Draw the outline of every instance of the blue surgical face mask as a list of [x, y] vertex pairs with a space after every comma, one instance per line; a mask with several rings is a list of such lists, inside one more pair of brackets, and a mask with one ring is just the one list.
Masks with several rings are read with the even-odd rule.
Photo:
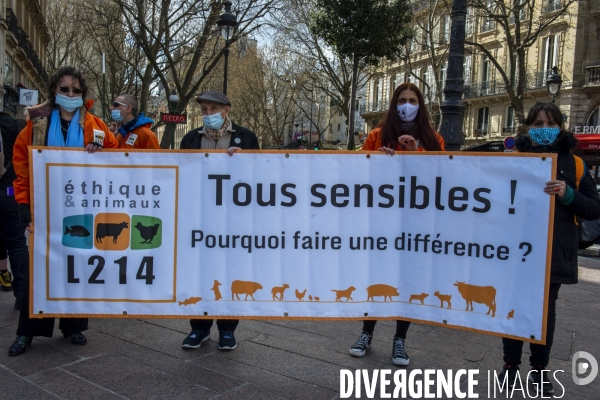
[[556, 139], [560, 132], [560, 127], [529, 127], [529, 136], [535, 144], [544, 146], [548, 146], [554, 143]]
[[221, 128], [223, 126], [224, 120], [220, 113], [216, 113], [211, 115], [205, 116], [207, 115], [202, 115], [203, 121], [205, 126], [209, 129], [213, 130], [217, 130]]
[[82, 96], [70, 97], [58, 93], [55, 98], [55, 103], [68, 112], [72, 112], [83, 105], [83, 101]]
[[121, 115], [121, 111], [119, 110], [111, 110], [111, 116], [112, 120], [118, 123], [121, 123], [123, 120], [124, 116]]

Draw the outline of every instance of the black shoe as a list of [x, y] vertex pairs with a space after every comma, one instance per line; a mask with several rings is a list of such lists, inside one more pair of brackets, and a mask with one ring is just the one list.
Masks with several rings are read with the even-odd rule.
[[196, 331], [193, 330], [183, 341], [181, 347], [184, 348], [193, 348], [193, 349], [201, 347], [202, 342], [206, 341], [210, 339], [210, 330], [206, 331], [200, 330]]
[[520, 375], [518, 378], [519, 372], [519, 368], [518, 364], [506, 362], [503, 368], [499, 377], [504, 382], [506, 375], [506, 380], [508, 385], [508, 389], [512, 389], [515, 386], [520, 389], [521, 385]]
[[370, 348], [372, 339], [372, 333], [366, 332], [364, 330], [359, 338], [351, 348], [349, 352], [352, 356], [361, 357], [365, 355], [367, 350]]
[[31, 345], [33, 337], [21, 336], [17, 336], [16, 340], [14, 342], [9, 349], [9, 356], [17, 356], [23, 354], [26, 350], [26, 346]]
[[72, 344], [79, 345], [85, 345], [87, 344], [87, 340], [85, 336], [80, 332], [76, 332], [69, 334], [63, 332], [63, 337], [65, 338], [69, 338]]
[[232, 350], [236, 348], [237, 347], [236, 342], [233, 331], [221, 331], [223, 332], [219, 332], [219, 344], [218, 346], [220, 350]]
[[553, 386], [548, 376], [549, 370], [544, 367], [538, 366], [533, 366], [529, 374], [529, 380], [537, 391], [537, 393], [547, 394], [553, 394], [554, 390]]

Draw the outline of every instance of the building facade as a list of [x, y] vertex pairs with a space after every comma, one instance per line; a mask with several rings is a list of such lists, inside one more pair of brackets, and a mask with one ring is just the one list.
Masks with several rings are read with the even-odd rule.
[[[591, 0], [568, 3], [563, 0], [548, 0], [536, 5], [533, 15], [529, 15], [528, 0], [521, 0], [522, 9], [518, 11], [521, 33], [546, 21], [553, 20], [541, 29], [525, 52], [525, 89], [523, 97], [525, 114], [536, 101], [550, 101], [546, 80], [552, 67], [557, 66], [563, 82], [557, 101], [567, 120], [567, 125], [573, 130], [591, 130], [590, 126], [599, 126], [600, 88], [600, 1]], [[489, 54], [485, 54], [478, 46], [465, 46], [464, 72], [465, 88], [463, 99], [465, 103], [464, 124], [465, 147], [501, 139], [515, 133], [516, 119], [501, 72], [510, 71], [510, 51], [507, 42], [507, 32], [514, 35], [515, 25], [514, 14], [508, 13], [506, 26], [489, 17], [489, 13], [470, 4], [466, 24], [466, 40], [472, 42], [482, 44]], [[425, 0], [414, 3], [416, 36], [407, 48], [408, 57], [380, 68], [368, 84], [365, 106], [360, 111], [370, 130], [385, 116], [393, 90], [402, 82], [409, 81], [417, 85], [423, 92], [435, 123], [439, 122], [439, 104], [443, 99], [443, 84], [446, 77], [448, 48], [451, 24], [449, 10], [438, 0]], [[493, 10], [496, 5], [495, 0], [473, 0], [475, 4]], [[562, 9], [568, 4], [567, 13]]]
[[46, 51], [50, 38], [46, 24], [46, 14], [47, 0], [30, 1], [18, 0], [4, 0], [0, 12], [0, 62], [4, 66], [2, 70], [0, 91], [2, 102], [1, 109], [14, 117], [22, 117], [24, 108], [19, 102], [19, 88], [39, 90], [38, 101], [45, 101], [45, 89], [48, 76], [46, 71], [47, 59]]

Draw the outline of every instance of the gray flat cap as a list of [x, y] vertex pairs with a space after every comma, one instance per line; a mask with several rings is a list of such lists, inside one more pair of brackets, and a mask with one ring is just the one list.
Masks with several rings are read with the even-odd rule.
[[214, 90], [210, 90], [212, 91], [207, 91], [202, 93], [197, 96], [196, 100], [199, 104], [202, 101], [210, 102], [220, 104], [227, 105], [231, 105], [230, 101], [222, 92]]

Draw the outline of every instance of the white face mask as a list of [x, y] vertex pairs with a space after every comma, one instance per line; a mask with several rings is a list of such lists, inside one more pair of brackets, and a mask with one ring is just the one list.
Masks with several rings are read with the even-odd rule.
[[409, 103], [406, 103], [402, 105], [397, 105], [397, 111], [402, 122], [412, 122], [416, 117], [418, 113], [419, 109], [419, 105], [413, 105]]

